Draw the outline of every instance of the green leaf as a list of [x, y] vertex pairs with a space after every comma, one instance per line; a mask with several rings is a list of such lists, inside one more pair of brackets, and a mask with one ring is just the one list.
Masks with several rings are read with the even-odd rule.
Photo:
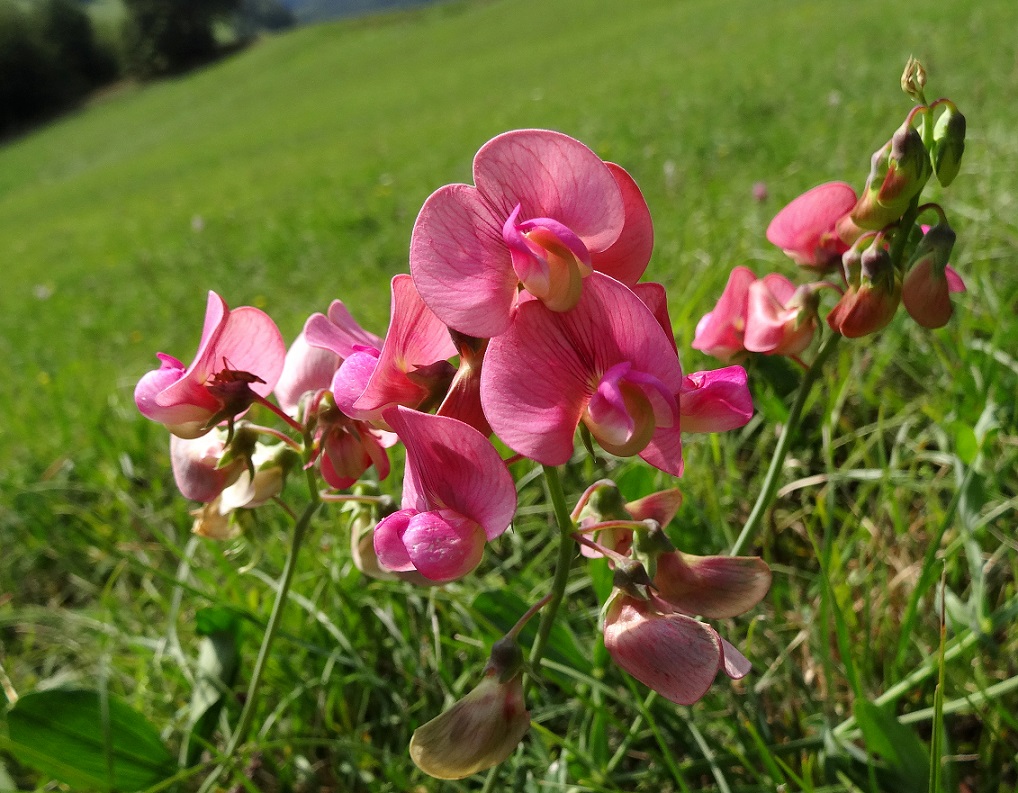
[[150, 787], [175, 773], [173, 758], [154, 727], [140, 714], [117, 698], [91, 690], [57, 689], [23, 695], [7, 713], [8, 737], [2, 745], [22, 763], [77, 790], [134, 791]]
[[896, 793], [928, 793], [929, 781], [929, 755], [912, 729], [900, 723], [892, 713], [867, 700], [857, 700], [854, 707], [855, 716], [869, 752], [883, 759], [894, 776]]
[[196, 630], [201, 635], [195, 681], [191, 699], [189, 724], [191, 728], [187, 741], [181, 750], [181, 762], [186, 768], [198, 763], [202, 746], [210, 742], [223, 707], [236, 680], [239, 663], [239, 641], [240, 621], [235, 612], [218, 606], [199, 610], [196, 614]]
[[955, 447], [957, 455], [965, 465], [970, 466], [974, 463], [978, 455], [980, 448], [980, 443], [973, 428], [962, 422], [956, 422], [954, 427], [955, 431]]

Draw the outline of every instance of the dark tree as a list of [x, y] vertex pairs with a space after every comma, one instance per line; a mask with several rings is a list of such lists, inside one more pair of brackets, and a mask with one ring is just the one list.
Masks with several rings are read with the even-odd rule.
[[241, 0], [125, 0], [127, 15], [125, 34], [125, 46], [132, 70], [144, 77], [181, 72], [214, 59], [220, 52], [213, 27], [217, 20], [227, 19], [240, 8]]

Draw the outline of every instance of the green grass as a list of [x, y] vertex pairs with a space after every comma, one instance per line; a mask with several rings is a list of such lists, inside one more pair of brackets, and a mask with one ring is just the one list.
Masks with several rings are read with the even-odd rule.
[[[683, 362], [690, 371], [716, 365], [687, 349], [695, 322], [713, 303], [733, 265], [791, 273], [793, 267], [763, 239], [767, 221], [784, 202], [820, 181], [843, 178], [861, 187], [869, 160], [909, 109], [896, 83], [909, 53], [926, 63], [933, 93], [954, 98], [970, 122], [963, 172], [943, 200], [960, 238], [953, 260], [969, 286], [948, 329], [926, 333], [901, 316], [881, 335], [844, 346], [787, 462], [784, 489], [758, 547], [777, 572], [772, 592], [758, 610], [723, 627], [756, 667], [743, 685], [720, 681], [704, 701], [689, 709], [664, 704], [615, 670], [595, 640], [598, 603], [577, 568], [567, 615], [586, 665], [556, 668], [531, 700], [536, 726], [500, 777], [506, 790], [853, 790], [908, 790], [824, 742], [829, 729], [851, 734], [854, 700], [878, 698], [938, 654], [936, 583], [944, 568], [951, 593], [945, 678], [946, 790], [1012, 790], [1018, 744], [1015, 691], [982, 702], [978, 693], [1015, 676], [1015, 508], [1018, 489], [1018, 287], [1014, 111], [1017, 11], [1010, 0], [891, 7], [881, 2], [714, 2], [521, 0], [444, 5], [373, 21], [311, 27], [271, 39], [192, 76], [124, 90], [0, 150], [0, 250], [5, 252], [0, 349], [8, 373], [0, 383], [0, 664], [13, 690], [101, 679], [179, 742], [196, 651], [192, 613], [211, 602], [232, 605], [251, 617], [244, 650], [249, 671], [283, 555], [283, 523], [263, 516], [244, 541], [221, 546], [188, 541], [189, 518], [170, 478], [165, 431], [136, 415], [131, 390], [162, 349], [186, 360], [197, 343], [206, 290], [267, 309], [290, 339], [310, 312], [341, 296], [367, 328], [385, 330], [389, 276], [405, 270], [410, 229], [421, 202], [442, 183], [470, 180], [470, 157], [485, 140], [510, 127], [552, 127], [579, 138], [635, 175], [655, 217], [656, 246], [648, 277], [666, 284]], [[468, 790], [477, 783], [433, 784], [412, 768], [405, 750], [411, 731], [472, 685], [496, 632], [472, 602], [481, 589], [540, 597], [554, 557], [543, 504], [530, 502], [513, 535], [494, 545], [478, 578], [435, 591], [365, 582], [348, 561], [344, 518], [327, 509], [302, 560], [276, 661], [270, 666], [259, 790], [304, 782], [344, 790]], [[689, 444], [684, 506], [673, 530], [689, 552], [717, 553], [733, 541], [756, 493], [784, 411], [760, 364], [752, 366], [761, 417], [742, 431]], [[932, 707], [936, 669], [893, 699], [898, 715]], [[628, 466], [612, 472], [633, 496], [665, 479]], [[752, 184], [767, 182], [769, 201], [753, 203]], [[11, 762], [22, 785], [45, 784]], [[925, 717], [914, 728], [928, 742], [933, 722]]]

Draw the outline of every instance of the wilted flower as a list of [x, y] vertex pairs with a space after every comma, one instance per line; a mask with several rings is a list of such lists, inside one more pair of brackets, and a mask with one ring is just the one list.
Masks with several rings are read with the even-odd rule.
[[[411, 758], [421, 770], [435, 778], [451, 780], [461, 779], [497, 765], [509, 756], [529, 729], [530, 715], [525, 705], [522, 681], [522, 654], [514, 640], [504, 639], [495, 645], [480, 684], [440, 715], [415, 730], [409, 746]], [[511, 656], [507, 661], [498, 657], [506, 655]]]

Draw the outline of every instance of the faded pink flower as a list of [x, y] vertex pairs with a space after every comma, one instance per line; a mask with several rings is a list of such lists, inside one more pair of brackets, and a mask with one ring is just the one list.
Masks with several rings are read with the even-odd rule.
[[750, 671], [750, 664], [734, 646], [722, 639], [714, 628], [682, 613], [656, 610], [651, 603], [617, 592], [607, 611], [604, 626], [604, 643], [614, 662], [626, 672], [672, 702], [689, 706], [704, 696], [720, 670], [733, 679], [744, 677]]
[[433, 581], [446, 582], [462, 577], [474, 569], [482, 557], [485, 542], [496, 538], [508, 528], [516, 507], [516, 492], [512, 476], [488, 439], [467, 424], [452, 418], [421, 413], [404, 407], [386, 410], [384, 418], [406, 446], [406, 468], [403, 486], [402, 509], [379, 522], [374, 532], [374, 548], [382, 567], [399, 572], [415, 570]]
[[207, 433], [215, 424], [243, 413], [253, 402], [266, 397], [273, 389], [283, 368], [286, 349], [281, 334], [270, 317], [255, 307], [241, 307], [231, 311], [220, 296], [210, 290], [202, 335], [196, 357], [188, 367], [174, 357], [159, 352], [161, 367], [144, 375], [135, 388], [135, 400], [140, 412], [148, 418], [166, 425], [171, 433], [182, 438], [197, 438]]
[[410, 269], [422, 298], [447, 325], [467, 335], [482, 338], [495, 337], [507, 329], [520, 284], [554, 311], [566, 311], [577, 304], [584, 278], [596, 269], [632, 286], [648, 264], [654, 237], [649, 211], [635, 182], [621, 167], [603, 161], [582, 143], [558, 132], [543, 130], [515, 130], [495, 137], [479, 150], [473, 162], [474, 186], [458, 184], [444, 186], [427, 198], [416, 221], [411, 242]]

